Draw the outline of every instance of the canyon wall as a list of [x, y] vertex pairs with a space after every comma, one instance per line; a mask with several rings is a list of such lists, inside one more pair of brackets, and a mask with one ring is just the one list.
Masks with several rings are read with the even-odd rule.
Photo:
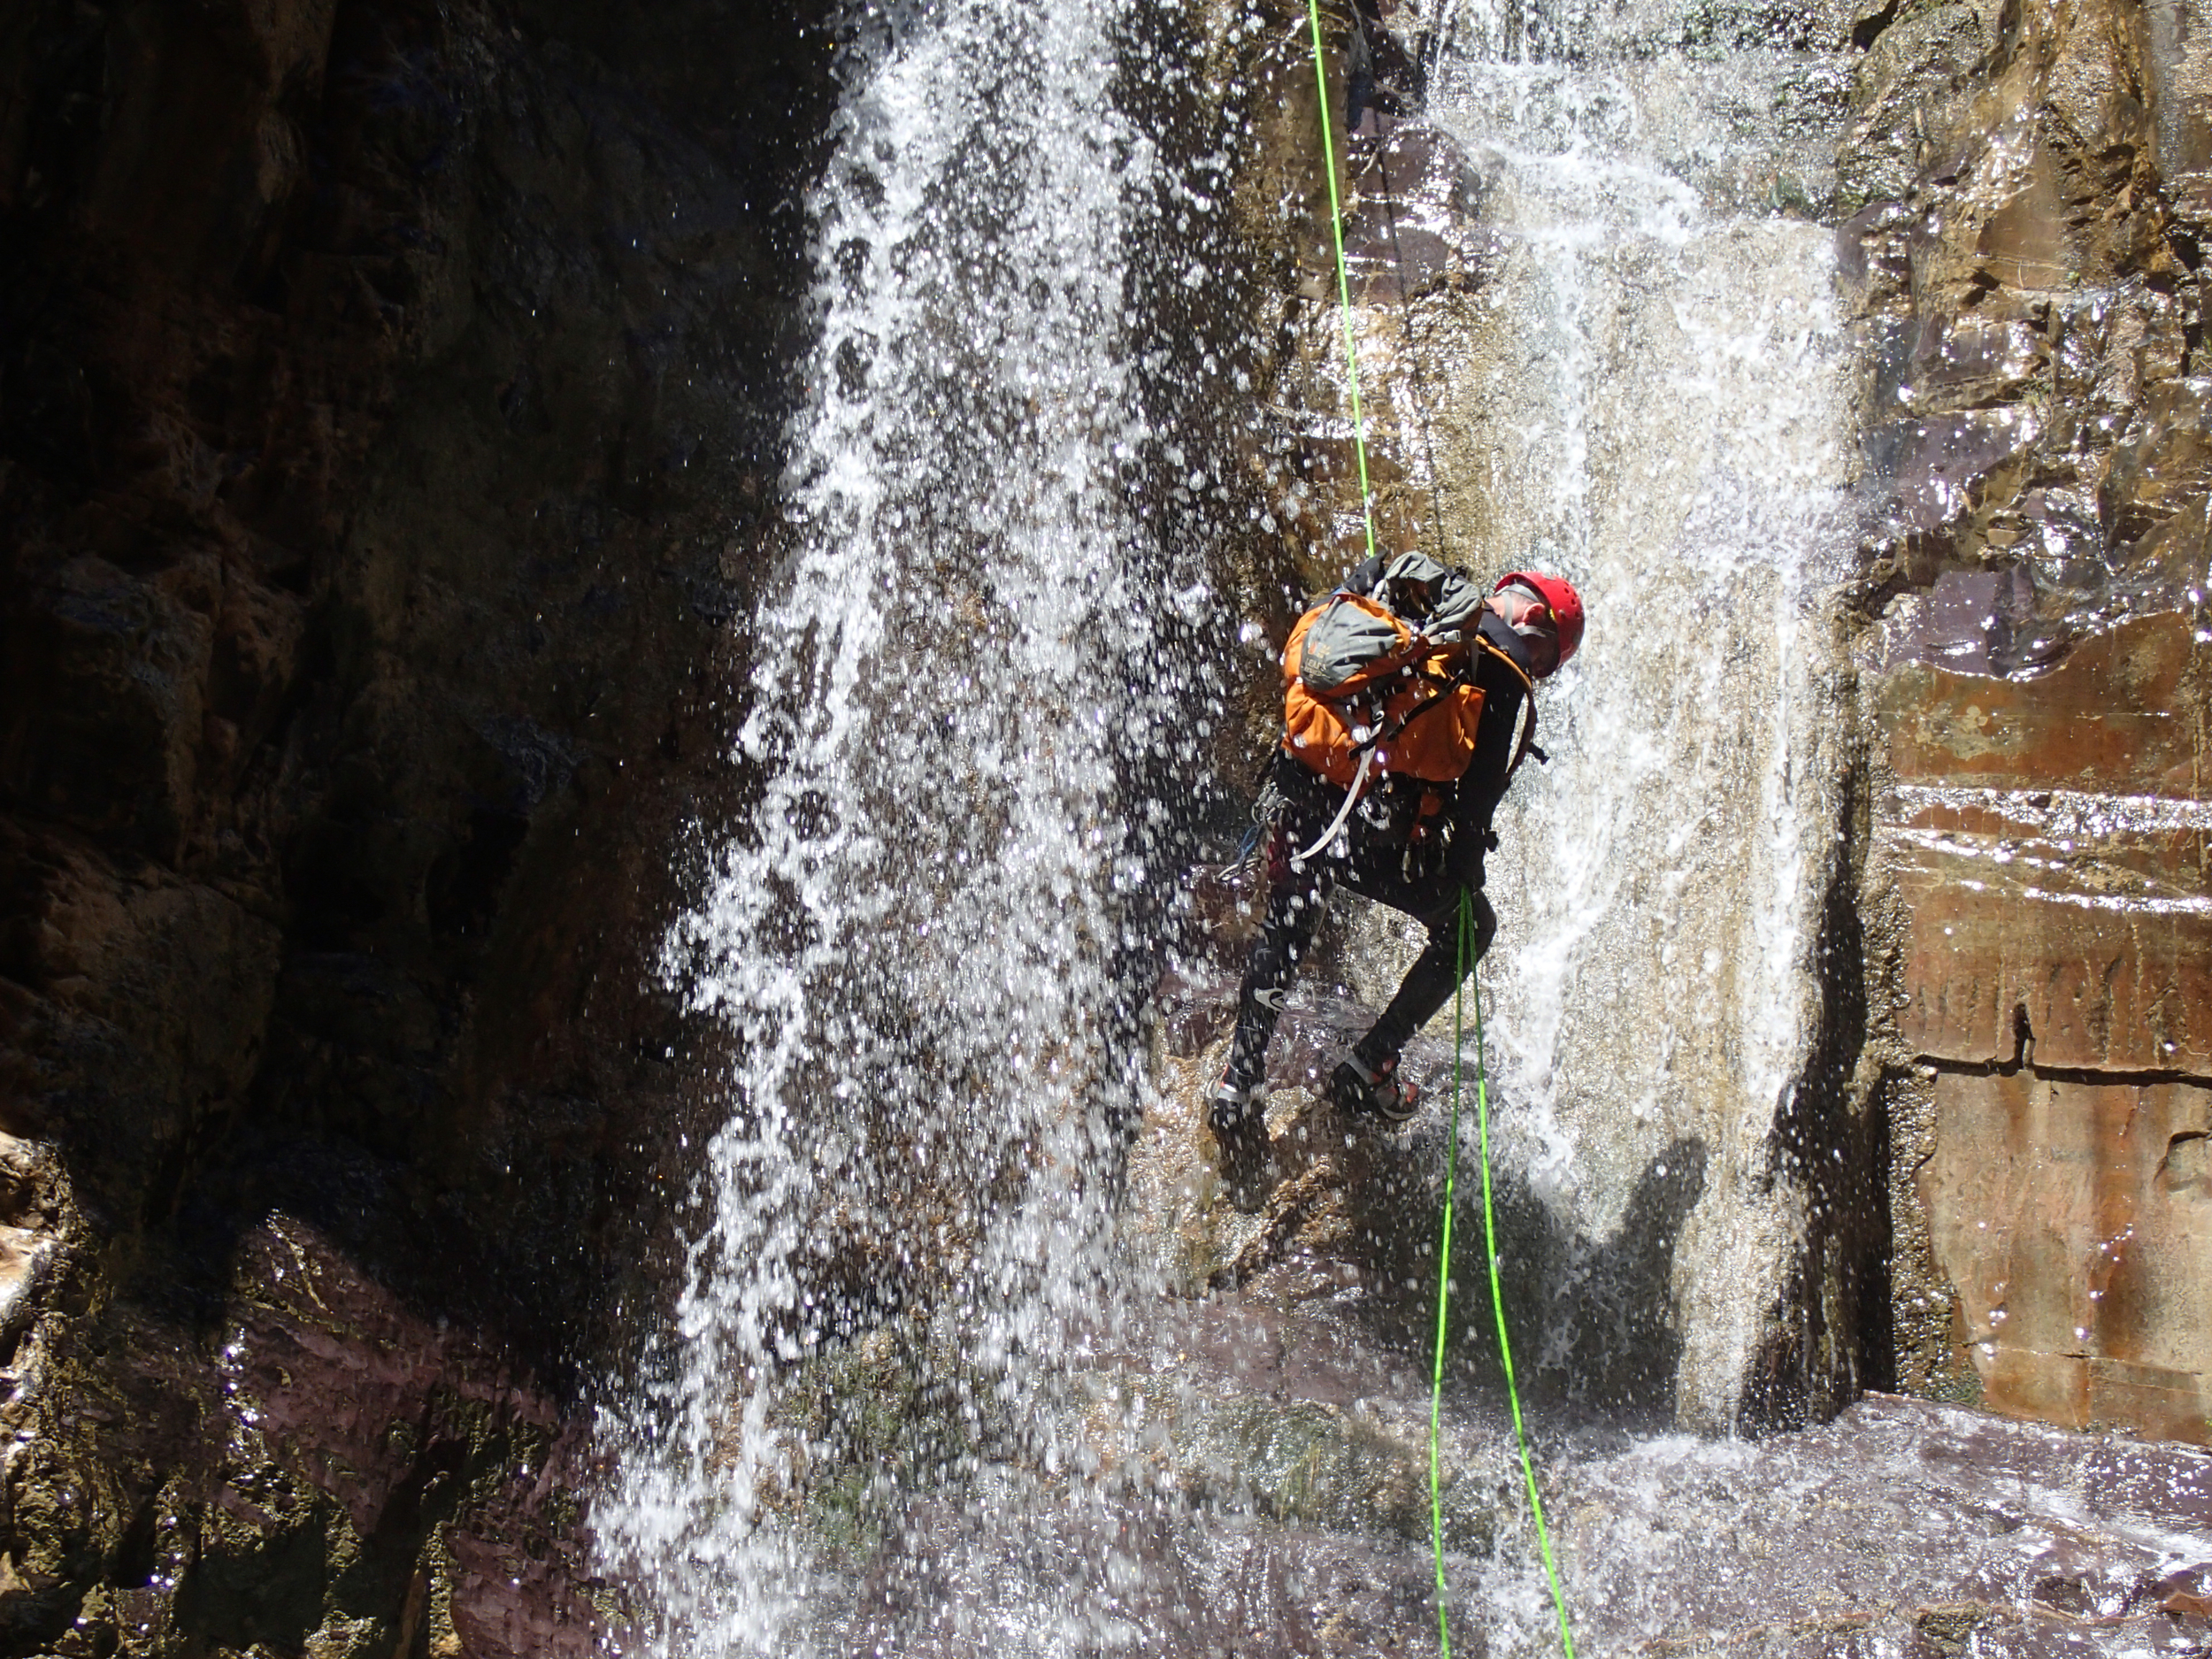
[[1873, 1037], [1859, 1071], [1889, 1138], [1896, 1365], [1901, 1386], [2071, 1425], [2110, 1425], [2199, 1442], [2212, 1435], [2212, 976], [2206, 511], [2211, 482], [2201, 259], [2212, 201], [2212, 36], [2189, 7], [2040, 1], [1908, 4], [1861, 19], [1855, 123], [1839, 165], [1855, 204], [1838, 241], [1862, 339], [1868, 511], [1857, 648], [1866, 786], [1859, 794]]
[[[718, 1040], [660, 992], [649, 959], [700, 864], [687, 836], [758, 790], [726, 757], [759, 576], [782, 547], [778, 480], [806, 285], [795, 202], [829, 105], [832, 39], [813, 9], [700, 1], [619, 10], [549, 0], [503, 9], [362, 0], [201, 6], [36, 0], [0, 33], [0, 1652], [583, 1652], [619, 1607], [588, 1575], [579, 1511], [592, 1376], [653, 1325], [700, 1132], [687, 1090]], [[2212, 186], [2200, 26], [2178, 4], [1897, 4], [1839, 24], [1849, 134], [1836, 165], [1727, 187], [1783, 210], [1778, 238], [1832, 222], [1863, 362], [1863, 570], [1846, 588], [1858, 725], [1834, 741], [1846, 849], [1820, 924], [1832, 1002], [1817, 1025], [1830, 1137], [1890, 1199], [1813, 1218], [1837, 1243], [1756, 1340], [1809, 1410], [1868, 1379], [2022, 1414], [2203, 1439], [2212, 1328], [2200, 1263], [2212, 1235], [2204, 605], [2208, 498], [2200, 266]], [[1251, 523], [1212, 564], [1221, 603], [1279, 630], [1341, 553], [1348, 453], [1329, 377], [1310, 69], [1291, 7], [1188, 26], [1240, 133], [1224, 240], [1254, 290], [1195, 307], [1187, 343], [1219, 328], [1277, 403], [1237, 428], [1175, 408]], [[1389, 157], [1427, 220], [1386, 255], [1372, 190], [1353, 210], [1356, 298], [1422, 305], [1463, 369], [1480, 357], [1452, 319], [1508, 254], [1483, 234], [1484, 173], [1409, 137]], [[1479, 541], [1485, 500], [1449, 465], [1437, 507], [1405, 428], [1380, 447], [1388, 540], [1433, 510]], [[1624, 1182], [1660, 1282], [1708, 1164]], [[1275, 710], [1263, 636], [1216, 742], [1241, 779]], [[1666, 1299], [1633, 1317], [1671, 1361], [1682, 1310]], [[1398, 341], [1378, 321], [1367, 345], [1386, 381]], [[1761, 1142], [1730, 1170], [1755, 1186], [1773, 1148]]]
[[827, 44], [803, 5], [449, 6], [376, 0], [168, 5], [37, 0], [0, 23], [0, 1156], [7, 1440], [0, 1484], [0, 1652], [580, 1652], [591, 1621], [575, 1498], [591, 1376], [657, 1293], [649, 1258], [685, 1194], [683, 1069], [706, 1041], [656, 988], [649, 962], [681, 881], [685, 829], [734, 788], [723, 735], [757, 572], [773, 552], [774, 480], [803, 286], [793, 193], [826, 109]]

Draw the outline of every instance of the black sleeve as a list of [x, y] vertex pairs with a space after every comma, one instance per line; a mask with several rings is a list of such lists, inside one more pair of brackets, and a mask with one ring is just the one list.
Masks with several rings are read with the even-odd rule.
[[[1485, 696], [1472, 759], [1455, 791], [1452, 805], [1452, 858], [1455, 873], [1472, 887], [1482, 885], [1484, 855], [1493, 841], [1493, 818], [1503, 795], [1527, 690], [1519, 676], [1489, 652], [1477, 647], [1471, 657], [1473, 677]], [[1479, 626], [1483, 636], [1518, 659], [1526, 648], [1494, 612], [1485, 612]]]

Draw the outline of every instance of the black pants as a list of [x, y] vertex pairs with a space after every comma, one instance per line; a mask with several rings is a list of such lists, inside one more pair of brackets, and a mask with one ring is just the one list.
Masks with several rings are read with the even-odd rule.
[[1285, 758], [1276, 770], [1286, 803], [1269, 833], [1267, 913], [1241, 981], [1236, 1025], [1225, 1083], [1240, 1091], [1254, 1088], [1263, 1076], [1265, 1051], [1298, 964], [1310, 948], [1335, 884], [1412, 917], [1427, 928], [1427, 941], [1384, 1012], [1354, 1050], [1371, 1070], [1396, 1056], [1411, 1036], [1451, 998], [1461, 979], [1460, 898], [1468, 895], [1471, 927], [1466, 960], [1470, 971], [1489, 948], [1497, 929], [1497, 918], [1480, 888], [1479, 859], [1452, 857], [1448, 849], [1425, 864], [1408, 856], [1407, 823], [1412, 803], [1382, 794], [1359, 803], [1337, 842], [1300, 864], [1292, 860], [1324, 833], [1343, 797]]

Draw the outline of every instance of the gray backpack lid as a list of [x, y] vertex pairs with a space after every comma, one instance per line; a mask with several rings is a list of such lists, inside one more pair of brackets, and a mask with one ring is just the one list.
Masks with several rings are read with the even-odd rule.
[[1400, 555], [1386, 570], [1377, 599], [1395, 610], [1432, 639], [1466, 631], [1483, 605], [1483, 591], [1463, 572], [1417, 551]]
[[1401, 639], [1397, 630], [1388, 619], [1375, 615], [1340, 595], [1334, 597], [1304, 635], [1298, 676], [1312, 692], [1324, 693], [1341, 686], [1377, 659], [1397, 649]]

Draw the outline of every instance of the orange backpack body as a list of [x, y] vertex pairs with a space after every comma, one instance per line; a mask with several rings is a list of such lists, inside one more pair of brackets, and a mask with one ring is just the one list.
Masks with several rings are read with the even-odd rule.
[[1371, 749], [1371, 772], [1407, 776], [1441, 785], [1459, 780], [1473, 757], [1485, 695], [1463, 676], [1469, 647], [1455, 628], [1446, 639], [1432, 641], [1377, 599], [1342, 590], [1306, 611], [1292, 632], [1281, 661], [1286, 680], [1284, 751], [1333, 784], [1349, 789], [1360, 772], [1362, 753]]

